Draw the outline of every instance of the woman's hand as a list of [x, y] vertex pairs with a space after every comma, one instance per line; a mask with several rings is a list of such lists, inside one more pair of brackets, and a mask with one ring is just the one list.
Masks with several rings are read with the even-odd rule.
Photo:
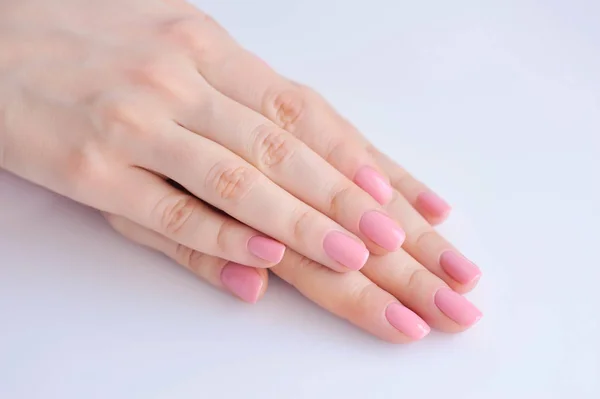
[[[0, 2], [0, 167], [45, 187], [100, 210], [126, 218], [177, 243], [204, 253], [254, 267], [270, 267], [282, 260], [285, 245], [304, 256], [337, 271], [359, 270], [366, 262], [369, 250], [380, 255], [399, 248], [406, 235], [379, 205], [389, 200], [392, 190], [370, 159], [343, 158], [347, 148], [339, 144], [339, 133], [329, 119], [311, 113], [311, 108], [319, 105], [304, 90], [271, 72], [268, 68], [235, 44], [225, 31], [204, 14], [183, 1], [143, 0], [104, 1], [84, 0], [7, 0]], [[192, 195], [171, 187], [165, 180], [174, 179]]]
[[[229, 261], [257, 267], [274, 266], [283, 256], [284, 246], [259, 232], [273, 237], [293, 248], [273, 271], [323, 307], [388, 340], [396, 342], [420, 338], [429, 331], [426, 323], [446, 331], [460, 331], [475, 322], [480, 312], [454, 291], [465, 292], [475, 284], [480, 272], [432, 229], [419, 212], [431, 223], [442, 221], [449, 209], [443, 201], [379, 153], [313, 91], [286, 80], [236, 44], [220, 26], [183, 1], [133, 0], [106, 3], [87, 0], [64, 0], [59, 7], [41, 0], [6, 0], [0, 6], [0, 167], [107, 213], [116, 229], [137, 241], [166, 253], [216, 285], [225, 288], [253, 303], [266, 289], [267, 270], [246, 267]], [[408, 232], [403, 250], [383, 256], [374, 256], [362, 271], [337, 275], [321, 265], [337, 270], [360, 269], [368, 255], [359, 237], [372, 252], [382, 255], [399, 247], [405, 235], [377, 204], [384, 204]], [[178, 181], [187, 191], [175, 189], [166, 179]]]

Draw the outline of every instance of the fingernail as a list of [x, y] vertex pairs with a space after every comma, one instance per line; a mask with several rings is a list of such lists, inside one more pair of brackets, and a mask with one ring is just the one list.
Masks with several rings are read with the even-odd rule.
[[248, 250], [255, 256], [268, 262], [274, 263], [278, 263], [282, 260], [286, 247], [282, 244], [272, 239], [265, 237], [259, 236], [255, 236], [250, 238], [247, 245]]
[[365, 191], [370, 194], [373, 198], [381, 204], [386, 204], [391, 199], [393, 191], [392, 187], [384, 177], [374, 169], [367, 166], [365, 166], [358, 170], [355, 176], [354, 182]]
[[482, 273], [478, 267], [463, 256], [451, 250], [443, 251], [439, 261], [441, 267], [448, 275], [461, 284], [469, 284], [480, 278]]
[[359, 224], [359, 228], [362, 233], [379, 246], [389, 251], [394, 251], [398, 250], [406, 238], [406, 234], [398, 225], [398, 224], [389, 217], [377, 211], [371, 211], [364, 214], [361, 219]]
[[220, 278], [223, 285], [226, 288], [232, 293], [248, 303], [256, 303], [259, 297], [263, 285], [263, 281], [257, 271], [250, 267], [231, 262], [230, 261], [222, 270]]
[[385, 312], [386, 318], [391, 325], [402, 333], [411, 338], [418, 340], [423, 338], [430, 333], [431, 329], [421, 318], [409, 309], [402, 305], [397, 303], [390, 303]]
[[351, 270], [358, 270], [362, 268], [368, 259], [369, 253], [363, 243], [352, 238], [338, 231], [331, 231], [326, 236], [323, 243], [323, 248], [329, 257]]
[[425, 213], [429, 215], [437, 217], [441, 217], [446, 215], [450, 212], [451, 208], [447, 202], [446, 202], [436, 194], [432, 192], [424, 192], [419, 194], [417, 198], [417, 207]]
[[447, 316], [458, 324], [462, 326], [468, 327], [476, 323], [482, 317], [482, 313], [471, 303], [461, 295], [448, 288], [441, 288], [435, 293], [434, 301], [437, 307]]

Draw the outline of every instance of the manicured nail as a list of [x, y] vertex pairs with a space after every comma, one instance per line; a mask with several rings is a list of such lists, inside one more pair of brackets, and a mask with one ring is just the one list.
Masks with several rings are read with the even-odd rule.
[[471, 303], [461, 295], [448, 288], [441, 288], [435, 293], [434, 301], [437, 307], [447, 316], [458, 324], [462, 326], [468, 327], [476, 323], [482, 317], [482, 313]]
[[223, 285], [225, 287], [231, 292], [243, 300], [250, 303], [256, 303], [259, 297], [263, 284], [263, 280], [255, 269], [235, 263], [229, 262], [222, 270], [220, 278]]
[[365, 165], [356, 173], [354, 181], [356, 184], [369, 194], [382, 205], [388, 203], [392, 196], [393, 189], [387, 180], [379, 173], [374, 169]]
[[417, 340], [424, 338], [431, 330], [425, 321], [409, 309], [398, 303], [390, 303], [386, 309], [385, 314], [388, 321], [391, 325], [402, 333], [411, 338]]
[[460, 254], [452, 250], [443, 251], [439, 261], [441, 267], [448, 275], [461, 284], [468, 284], [473, 282], [480, 278], [482, 273], [478, 267]]
[[406, 234], [398, 225], [398, 224], [389, 217], [377, 211], [371, 211], [364, 214], [361, 219], [359, 224], [359, 228], [362, 233], [379, 246], [389, 251], [394, 251], [398, 250], [406, 238]]
[[418, 195], [416, 203], [418, 208], [425, 213], [431, 216], [438, 217], [442, 217], [446, 215], [450, 212], [451, 208], [445, 201], [436, 194], [432, 192], [424, 192]]
[[272, 239], [265, 237], [259, 236], [255, 236], [250, 238], [247, 245], [248, 250], [254, 255], [261, 259], [271, 263], [278, 263], [282, 260], [286, 247], [282, 244]]
[[358, 270], [362, 268], [368, 259], [369, 253], [363, 243], [338, 231], [331, 231], [326, 236], [323, 243], [323, 247], [328, 256], [337, 262], [351, 270]]

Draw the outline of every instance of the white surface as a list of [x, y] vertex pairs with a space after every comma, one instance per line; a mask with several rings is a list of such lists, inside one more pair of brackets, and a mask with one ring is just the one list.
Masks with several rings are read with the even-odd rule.
[[286, 74], [316, 87], [378, 144], [451, 201], [456, 212], [441, 230], [484, 269], [484, 279], [470, 298], [484, 310], [485, 316], [473, 330], [458, 336], [434, 334], [420, 343], [404, 347], [388, 345], [325, 313], [279, 281], [273, 283], [263, 302], [248, 307], [210, 288], [156, 254], [134, 246], [117, 236], [92, 212], [0, 173], [0, 397], [4, 399], [39, 398], [275, 398], [596, 398], [600, 398], [600, 303], [598, 250], [600, 145], [600, 4], [597, 0], [443, 1], [210, 1], [200, 2], [245, 44]]

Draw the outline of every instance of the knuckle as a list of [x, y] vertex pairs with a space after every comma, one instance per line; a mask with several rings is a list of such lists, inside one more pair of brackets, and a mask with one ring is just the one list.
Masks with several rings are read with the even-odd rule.
[[275, 123], [280, 127], [288, 132], [292, 133], [296, 130], [304, 115], [306, 108], [306, 96], [300, 89], [292, 89], [279, 92], [267, 97], [267, 103], [268, 115], [272, 115]]
[[279, 263], [271, 268], [272, 271], [289, 284], [301, 291], [302, 293], [305, 289], [302, 283], [306, 281], [306, 276], [313, 274], [319, 269], [324, 267], [306, 257], [296, 254], [293, 261]]
[[94, 187], [94, 193], [98, 187], [103, 186], [109, 175], [107, 164], [96, 148], [83, 148], [66, 155], [64, 158], [63, 170], [61, 174], [63, 185], [63, 190], [62, 194], [79, 201], [90, 203], [94, 203], [96, 199], [90, 197], [91, 193], [89, 188]]
[[347, 201], [348, 198], [351, 198], [357, 194], [351, 185], [345, 184], [341, 187], [333, 189], [328, 201], [328, 205], [329, 209], [327, 214], [333, 219], [337, 220], [339, 215], [343, 213], [344, 208], [343, 204]]
[[406, 182], [406, 181], [410, 179], [410, 176], [408, 172], [404, 170], [397, 168], [397, 169], [391, 177], [391, 181], [390, 181], [393, 187], [404, 187]]
[[311, 210], [307, 210], [302, 212], [294, 219], [293, 224], [293, 234], [294, 240], [299, 241], [304, 241], [309, 233], [311, 228], [314, 224], [315, 213]]
[[[407, 187], [407, 182], [410, 186], [410, 181], [414, 179], [412, 177], [408, 171], [401, 167], [397, 165], [393, 168], [393, 172], [390, 175], [390, 184], [394, 187]], [[375, 159], [385, 157], [376, 149], [375, 149], [370, 152]]]
[[380, 157], [382, 155], [381, 152], [373, 145], [374, 144], [368, 143], [365, 148], [367, 153], [376, 158]]
[[127, 133], [145, 131], [145, 119], [138, 103], [132, 100], [121, 97], [112, 97], [110, 98], [101, 98], [97, 99], [94, 105], [96, 109], [94, 123], [101, 137], [114, 138], [120, 137]]
[[212, 167], [207, 176], [205, 185], [208, 189], [217, 194], [220, 199], [238, 203], [246, 197], [256, 183], [259, 177], [258, 172], [255, 172], [248, 167], [219, 162]]
[[163, 232], [168, 236], [177, 236], [187, 224], [196, 210], [196, 201], [190, 196], [173, 195], [164, 199], [157, 207], [157, 212], [160, 219], [159, 225], [162, 232]]
[[159, 56], [147, 60], [131, 68], [129, 72], [129, 76], [133, 83], [146, 87], [170, 99], [191, 98], [190, 87], [181, 77], [180, 69], [181, 63], [174, 62], [175, 56]]
[[334, 165], [340, 164], [340, 160], [355, 152], [350, 150], [347, 143], [342, 140], [337, 139], [335, 140], [331, 140], [325, 153], [325, 157], [324, 158], [329, 164]]
[[184, 17], [170, 20], [164, 23], [164, 24], [161, 28], [161, 33], [171, 40], [186, 47], [196, 47], [201, 36], [200, 20], [197, 18]]
[[306, 275], [312, 274], [318, 269], [323, 267], [311, 259], [310, 259], [301, 255], [297, 261], [289, 264], [289, 268], [286, 281], [290, 284], [298, 289], [303, 293], [306, 289], [301, 283]]
[[[426, 226], [421, 229], [416, 231], [412, 234], [414, 246], [418, 248], [423, 246], [426, 242], [436, 237], [437, 233], [429, 226]], [[407, 234], [408, 239], [409, 234]]]
[[193, 51], [197, 56], [205, 54], [213, 49], [211, 45], [212, 40], [210, 33], [220, 29], [215, 20], [207, 14], [200, 12], [195, 12], [192, 16], [173, 19], [166, 22], [160, 27], [160, 34], [170, 42], [187, 50]]
[[413, 268], [408, 272], [409, 274], [407, 279], [406, 288], [407, 292], [414, 292], [419, 290], [419, 288], [423, 286], [423, 282], [429, 277], [431, 276], [431, 273], [427, 270], [423, 268]]
[[225, 253], [230, 253], [232, 249], [229, 244], [229, 239], [234, 228], [235, 224], [232, 219], [226, 219], [219, 227], [216, 240], [217, 246], [220, 252]]
[[295, 152], [293, 142], [286, 132], [274, 127], [262, 125], [255, 129], [255, 132], [253, 133], [257, 157], [260, 164], [270, 168], [276, 167], [283, 164], [292, 157]]
[[340, 299], [337, 305], [336, 310], [341, 316], [349, 320], [357, 320], [363, 317], [372, 311], [374, 302], [376, 299], [379, 288], [373, 284], [367, 284], [354, 287], [353, 289], [350, 289], [348, 295], [340, 297]]
[[196, 250], [192, 250], [188, 258], [188, 268], [196, 274], [200, 275], [201, 271], [207, 260], [207, 255]]
[[302, 255], [298, 261], [294, 263], [296, 270], [300, 273], [306, 273], [311, 272], [318, 268], [319, 268], [323, 267], [316, 262], [306, 257], [303, 256]]
[[175, 261], [192, 271], [196, 273], [201, 264], [204, 256], [205, 255], [188, 247], [182, 244], [177, 244], [175, 252]]

